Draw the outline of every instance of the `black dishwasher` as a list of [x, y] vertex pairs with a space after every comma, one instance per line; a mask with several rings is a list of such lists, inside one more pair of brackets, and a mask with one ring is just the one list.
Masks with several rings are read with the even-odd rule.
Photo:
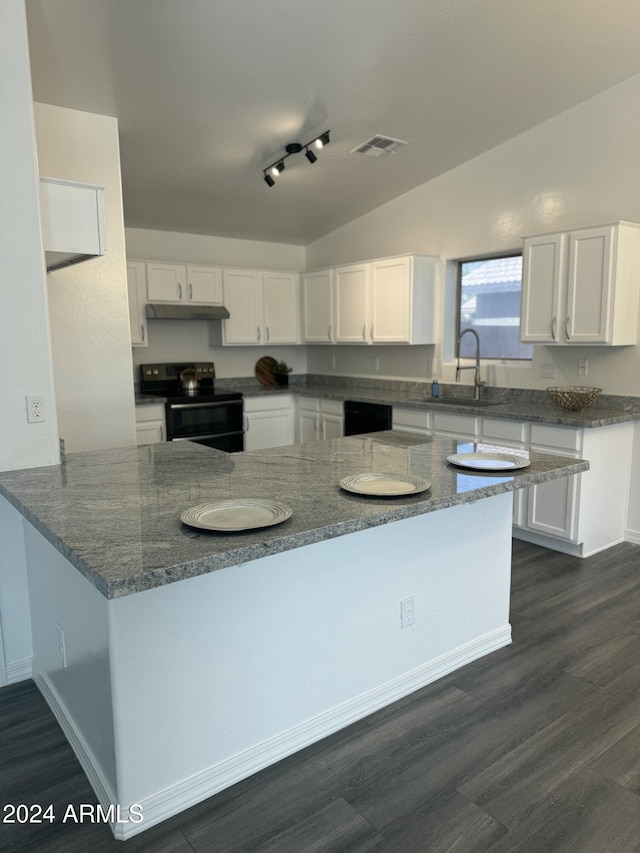
[[349, 401], [344, 401], [344, 432], [346, 436], [392, 429], [392, 407], [388, 405]]

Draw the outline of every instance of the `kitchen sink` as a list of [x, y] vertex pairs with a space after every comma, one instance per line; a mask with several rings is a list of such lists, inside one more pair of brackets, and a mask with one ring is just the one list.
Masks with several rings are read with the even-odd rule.
[[457, 398], [441, 397], [435, 398], [430, 397], [426, 398], [417, 398], [408, 401], [412, 403], [422, 403], [463, 406], [472, 407], [487, 407], [500, 405], [501, 401], [483, 399], [477, 400], [466, 398]]

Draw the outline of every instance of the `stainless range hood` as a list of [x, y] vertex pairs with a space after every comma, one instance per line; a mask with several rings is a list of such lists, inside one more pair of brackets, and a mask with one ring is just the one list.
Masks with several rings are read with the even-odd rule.
[[194, 305], [186, 303], [153, 303], [146, 305], [146, 316], [151, 319], [179, 319], [183, 320], [188, 319], [209, 320], [229, 319], [230, 315], [228, 310], [222, 306]]

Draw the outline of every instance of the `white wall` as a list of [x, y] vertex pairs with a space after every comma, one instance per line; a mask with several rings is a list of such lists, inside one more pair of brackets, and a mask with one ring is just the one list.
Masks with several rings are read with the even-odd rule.
[[[59, 461], [47, 296], [47, 283], [40, 231], [38, 184], [27, 33], [23, 0], [8, 0], [0, 5], [0, 179], [0, 364], [0, 398], [2, 402], [2, 439], [0, 443], [0, 470], [54, 464]], [[45, 394], [49, 417], [45, 423], [27, 424], [25, 398], [27, 394]]]
[[[438, 255], [447, 260], [521, 248], [522, 236], [620, 220], [640, 222], [640, 76], [636, 76], [359, 218], [307, 247], [307, 269], [351, 261], [412, 252]], [[577, 375], [577, 358], [589, 358], [588, 384], [600, 386], [608, 393], [640, 395], [640, 372], [638, 368], [638, 348], [550, 347], [537, 346], [533, 367], [496, 366], [491, 372], [491, 383], [504, 386], [545, 388], [549, 381], [540, 377], [541, 362], [553, 362], [557, 368], [554, 384], [585, 384]], [[393, 373], [415, 376], [417, 360], [424, 360], [424, 353], [407, 348], [402, 362], [395, 357]], [[341, 362], [341, 373], [362, 372], [361, 354], [343, 347], [336, 354]], [[309, 371], [321, 370], [326, 366], [327, 350], [319, 347], [309, 347]], [[453, 364], [443, 369], [437, 362], [433, 369], [443, 380], [454, 381]], [[390, 374], [384, 349], [378, 346], [375, 353], [380, 355], [379, 374]]]
[[[219, 321], [212, 323], [201, 321], [160, 321], [149, 320], [148, 325], [148, 347], [133, 347], [133, 360], [136, 382], [138, 378], [138, 366], [143, 363], [176, 362], [187, 360], [215, 362], [217, 378], [250, 377], [254, 375], [256, 362], [261, 356], [268, 355], [287, 362], [295, 373], [307, 373], [307, 352], [305, 347], [224, 347], [216, 345], [215, 328]], [[140, 229], [125, 228], [127, 258], [133, 259], [184, 262], [235, 267], [288, 270], [303, 270], [305, 265], [305, 251], [303, 247], [293, 245]]]
[[[24, 0], [4, 0], [0, 5], [0, 191], [0, 396], [2, 400], [2, 425], [0, 447], [0, 470], [50, 465], [60, 462], [48, 314], [47, 283], [40, 230], [37, 169], [29, 58]], [[0, 684], [28, 677], [30, 672], [31, 638], [24, 553], [22, 518], [4, 499], [0, 498], [0, 668]], [[45, 394], [49, 418], [44, 423], [26, 424], [25, 395]]]
[[117, 121], [113, 118], [38, 103], [34, 106], [40, 175], [104, 185], [107, 246], [105, 256], [48, 274], [54, 373], [57, 396], [59, 432], [69, 452], [135, 444], [134, 409], [126, 272], [119, 150]]

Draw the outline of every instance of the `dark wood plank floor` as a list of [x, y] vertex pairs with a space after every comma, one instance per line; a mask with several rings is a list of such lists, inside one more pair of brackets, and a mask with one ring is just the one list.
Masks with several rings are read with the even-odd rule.
[[[0, 826], [0, 850], [96, 852], [124, 849], [129, 853], [357, 853], [467, 853], [528, 851], [532, 853], [640, 853], [640, 548], [625, 544], [583, 561], [523, 543], [514, 542], [512, 601], [513, 644], [470, 665], [127, 842], [115, 842], [105, 825]], [[0, 689], [0, 803], [53, 803], [59, 816], [71, 804], [97, 802], [61, 731], [31, 681]]]

